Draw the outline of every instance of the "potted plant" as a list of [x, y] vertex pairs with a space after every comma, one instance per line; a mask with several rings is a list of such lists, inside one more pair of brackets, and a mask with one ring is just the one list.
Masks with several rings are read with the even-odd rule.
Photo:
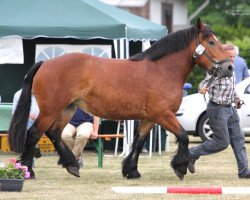
[[29, 178], [30, 176], [30, 172], [29, 174], [27, 166], [20, 165], [22, 164], [18, 162], [17, 163], [15, 158], [11, 158], [10, 157], [9, 162], [6, 166], [4, 165], [0, 167], [0, 191], [21, 191], [23, 187], [24, 181], [24, 180]]

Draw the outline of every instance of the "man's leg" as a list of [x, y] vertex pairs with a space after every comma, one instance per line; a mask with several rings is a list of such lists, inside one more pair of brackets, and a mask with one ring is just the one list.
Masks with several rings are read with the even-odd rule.
[[61, 136], [64, 143], [68, 146], [70, 150], [72, 150], [74, 145], [74, 137], [76, 133], [76, 127], [71, 124], [68, 123], [63, 130], [62, 135], [63, 136]]
[[239, 117], [236, 110], [233, 107], [232, 109], [232, 113], [233, 113], [232, 117], [230, 117], [228, 122], [230, 141], [237, 161], [238, 169], [238, 173], [239, 177], [244, 177], [248, 175], [250, 179], [250, 172], [248, 168], [248, 162], [245, 145], [245, 138], [244, 134], [241, 129], [239, 123]]
[[88, 122], [86, 122], [78, 126], [76, 132], [77, 132], [73, 149], [72, 148], [72, 152], [76, 155], [76, 159], [78, 160], [80, 168], [81, 167], [83, 166], [82, 155], [82, 153], [87, 143], [89, 138], [93, 131], [93, 124]]
[[230, 116], [231, 115], [227, 112], [222, 111], [229, 108], [221, 106], [219, 106], [213, 107], [209, 103], [208, 107], [207, 112], [209, 119], [210, 126], [213, 132], [213, 138], [197, 146], [196, 146], [189, 148], [190, 162], [188, 168], [192, 174], [193, 173], [195, 172], [194, 165], [195, 162], [200, 156], [213, 154], [221, 151], [227, 148], [230, 142], [228, 132], [227, 120]]

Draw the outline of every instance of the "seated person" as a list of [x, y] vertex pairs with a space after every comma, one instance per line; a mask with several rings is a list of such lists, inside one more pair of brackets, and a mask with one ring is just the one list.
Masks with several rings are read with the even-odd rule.
[[83, 168], [83, 161], [82, 154], [85, 147], [87, 143], [89, 138], [93, 139], [97, 139], [99, 126], [99, 117], [93, 116], [95, 117], [93, 117], [86, 113], [82, 110], [78, 108], [77, 109], [74, 115], [71, 119], [70, 121], [65, 127], [62, 133], [62, 139], [64, 142], [69, 148], [73, 153], [75, 155], [77, 162], [78, 160], [79, 167]]

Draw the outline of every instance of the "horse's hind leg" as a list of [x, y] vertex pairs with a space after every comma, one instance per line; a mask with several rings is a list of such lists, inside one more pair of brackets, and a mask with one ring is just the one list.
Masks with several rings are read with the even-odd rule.
[[79, 166], [74, 155], [70, 149], [68, 147], [62, 140], [61, 135], [63, 129], [70, 119], [74, 113], [76, 107], [73, 105], [71, 105], [67, 107], [67, 108], [53, 123], [49, 130], [45, 132], [45, 133], [50, 140], [51, 140], [54, 145], [54, 146], [60, 157], [58, 163], [59, 164], [66, 168], [69, 173], [77, 177], [80, 177], [79, 168]]
[[60, 157], [58, 163], [59, 164], [66, 168], [69, 173], [77, 177], [80, 177], [79, 168], [79, 166], [77, 162], [73, 153], [72, 152], [62, 140], [61, 138], [61, 134], [62, 130], [60, 129], [53, 130], [53, 132], [51, 129], [47, 131], [45, 133], [50, 140], [51, 140], [54, 145], [54, 146]]
[[28, 167], [28, 171], [30, 172], [30, 178], [35, 178], [35, 174], [32, 168], [32, 165], [34, 157], [35, 151], [35, 147], [38, 142], [40, 138], [39, 134], [37, 133], [39, 132], [37, 128], [36, 122], [34, 122], [32, 126], [28, 129], [27, 133], [26, 144], [26, 150], [20, 157], [20, 162], [24, 165]]
[[135, 136], [130, 154], [125, 158], [123, 162], [122, 171], [123, 177], [125, 177], [129, 179], [133, 179], [141, 177], [140, 173], [138, 171], [138, 162], [139, 156], [147, 136], [153, 127], [155, 123], [147, 121], [141, 121], [136, 135]]

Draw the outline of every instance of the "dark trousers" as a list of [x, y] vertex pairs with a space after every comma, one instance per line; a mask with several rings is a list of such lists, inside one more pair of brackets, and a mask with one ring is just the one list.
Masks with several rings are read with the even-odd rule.
[[230, 143], [233, 150], [237, 161], [238, 169], [238, 175], [244, 176], [248, 171], [248, 161], [246, 153], [245, 142], [245, 137], [240, 127], [239, 121], [239, 117], [236, 109], [230, 106], [217, 105], [213, 103], [209, 103], [207, 107], [207, 112], [209, 119], [210, 126], [213, 132], [213, 138], [197, 146], [189, 148], [190, 156], [191, 160], [196, 161], [201, 155], [208, 155], [219, 152], [227, 148]]

